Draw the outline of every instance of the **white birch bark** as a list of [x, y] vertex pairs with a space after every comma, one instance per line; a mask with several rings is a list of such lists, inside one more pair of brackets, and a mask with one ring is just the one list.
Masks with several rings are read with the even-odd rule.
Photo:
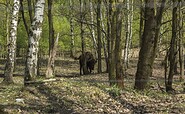
[[34, 80], [34, 79], [37, 74], [37, 67], [38, 55], [39, 45], [39, 41], [41, 37], [42, 29], [42, 24], [44, 16], [44, 10], [45, 0], [37, 0], [36, 4], [35, 5], [35, 13], [34, 13], [35, 15], [33, 19], [33, 21], [30, 28], [29, 38], [28, 45], [27, 59], [26, 62], [25, 77], [25, 81], [29, 81]]
[[14, 65], [15, 61], [16, 49], [17, 31], [18, 20], [18, 16], [20, 5], [20, 1], [18, 0], [14, 0], [14, 4], [13, 6], [11, 19], [10, 28], [10, 35], [8, 41], [8, 51], [6, 64], [4, 74], [4, 82], [11, 83], [13, 83], [13, 78], [12, 80], [13, 75]]
[[133, 13], [133, 0], [131, 0], [131, 4], [130, 5], [129, 0], [126, 0], [127, 11], [126, 16], [127, 17], [126, 22], [127, 20], [126, 25], [126, 39], [124, 53], [124, 65], [125, 67], [123, 68], [127, 69], [129, 61], [129, 52], [131, 43], [132, 35], [132, 27]]
[[94, 19], [93, 6], [92, 0], [89, 0], [90, 12], [90, 16], [91, 22], [90, 20], [91, 24], [91, 32], [92, 36], [91, 34], [93, 42], [93, 46], [95, 50], [95, 55], [97, 59], [97, 46], [98, 48], [97, 44], [95, 31], [94, 24]]

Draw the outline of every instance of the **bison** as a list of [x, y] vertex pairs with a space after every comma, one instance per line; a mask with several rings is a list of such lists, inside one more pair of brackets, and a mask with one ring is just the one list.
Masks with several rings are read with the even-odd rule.
[[94, 71], [94, 66], [96, 63], [97, 62], [92, 53], [88, 52], [84, 52], [86, 53], [82, 54], [77, 58], [74, 59], [79, 59], [80, 69], [80, 75], [82, 75], [82, 72], [83, 70], [83, 74], [87, 74], [92, 72], [93, 69]]

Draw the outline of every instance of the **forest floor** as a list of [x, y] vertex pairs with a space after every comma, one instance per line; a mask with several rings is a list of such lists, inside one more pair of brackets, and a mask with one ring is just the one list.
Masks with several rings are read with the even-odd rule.
[[[89, 75], [81, 76], [79, 74], [79, 66], [77, 61], [68, 59], [64, 60], [56, 61], [56, 71], [57, 77], [54, 78], [59, 80], [49, 82], [32, 84], [28, 87], [23, 87], [23, 76], [18, 76], [23, 74], [23, 65], [16, 65], [16, 72], [17, 74], [14, 78], [15, 85], [8, 85], [0, 84], [0, 114], [6, 113], [19, 114], [48, 114], [46, 113], [55, 114], [92, 114], [96, 113], [113, 114], [134, 113], [138, 114], [149, 113], [185, 113], [185, 93], [183, 89], [183, 83], [178, 81], [180, 76], [176, 75], [174, 78], [174, 82], [173, 86], [176, 91], [170, 94], [165, 92], [164, 85], [164, 74], [163, 67], [159, 64], [161, 64], [160, 59], [155, 61], [153, 75], [150, 82], [150, 89], [143, 91], [137, 91], [133, 89], [134, 83], [134, 78], [136, 70], [137, 60], [132, 60], [129, 68], [127, 71], [125, 79], [125, 88], [121, 90], [115, 87], [110, 87], [108, 81], [108, 74], [106, 73], [98, 74], [94, 73]], [[44, 80], [43, 76], [39, 76], [37, 80]], [[0, 68], [2, 70], [4, 65], [1, 65]], [[41, 75], [45, 69], [43, 67]], [[1, 76], [0, 83], [3, 79]], [[0, 63], [4, 63], [1, 60]]]

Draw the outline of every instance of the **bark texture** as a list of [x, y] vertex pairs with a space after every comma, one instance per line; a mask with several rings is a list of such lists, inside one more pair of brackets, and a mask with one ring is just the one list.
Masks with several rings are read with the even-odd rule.
[[177, 17], [178, 17], [177, 13], [178, 5], [180, 4], [175, 3], [178, 1], [174, 0], [173, 0], [173, 4], [172, 19], [172, 36], [170, 45], [169, 56], [170, 65], [168, 78], [166, 86], [166, 91], [168, 92], [173, 90], [172, 85], [174, 72], [176, 59], [178, 51], [177, 50], [177, 37], [176, 39], [177, 35], [177, 20], [178, 22]]
[[160, 7], [157, 8], [157, 13], [155, 13], [156, 8], [155, 10], [154, 0], [145, 0], [145, 18], [144, 29], [142, 37], [142, 43], [141, 48], [139, 54], [139, 60], [138, 62], [136, 75], [135, 82], [135, 89], [142, 90], [146, 89], [149, 79], [152, 75], [153, 67], [153, 63], [155, 59], [157, 48], [158, 41], [160, 28], [161, 26], [162, 15], [165, 5], [165, 0], [162, 0]]
[[101, 0], [98, 0], [98, 1], [97, 5], [98, 3], [97, 8], [97, 30], [98, 44], [98, 73], [101, 73], [102, 72], [102, 68], [101, 63], [102, 65], [101, 58], [101, 46], [102, 48], [101, 38], [102, 34], [101, 36]]
[[55, 64], [54, 66], [55, 59], [57, 48], [59, 36], [59, 32], [58, 34], [53, 47], [51, 51], [50, 50], [50, 55], [48, 60], [48, 64], [46, 72], [46, 78], [50, 78], [55, 76]]
[[10, 27], [10, 35], [8, 41], [8, 50], [7, 59], [5, 67], [4, 76], [4, 80], [3, 80], [4, 82], [9, 84], [12, 83], [13, 83], [13, 74], [15, 61], [16, 57], [15, 58], [16, 52], [16, 46], [17, 34], [18, 18], [19, 11], [20, 5], [20, 0], [14, 0], [14, 3], [12, 13]]
[[109, 11], [110, 31], [110, 41], [108, 42], [110, 47], [108, 48], [110, 49], [109, 56], [109, 77], [110, 85], [116, 85], [120, 88], [122, 88], [124, 87], [123, 74], [123, 68], [121, 58], [121, 49], [123, 48], [122, 45], [122, 38], [121, 34], [122, 28], [122, 20], [123, 16], [122, 9], [122, 5], [123, 1], [122, 0], [114, 1], [116, 0], [111, 0], [109, 1], [110, 7]]
[[39, 45], [39, 41], [41, 37], [42, 29], [42, 25], [43, 21], [44, 13], [45, 0], [37, 0], [36, 4], [35, 5], [35, 11], [33, 21], [30, 28], [29, 34], [28, 45], [28, 49], [26, 61], [25, 76], [25, 81], [29, 81], [34, 80], [37, 75], [37, 65], [38, 57]]

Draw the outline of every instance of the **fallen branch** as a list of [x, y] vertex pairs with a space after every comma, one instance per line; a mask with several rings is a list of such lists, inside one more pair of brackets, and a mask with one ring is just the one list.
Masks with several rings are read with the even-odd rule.
[[41, 84], [45, 83], [50, 82], [63, 81], [63, 79], [57, 79], [53, 78], [51, 79], [42, 80], [36, 81], [26, 81], [25, 84]]

